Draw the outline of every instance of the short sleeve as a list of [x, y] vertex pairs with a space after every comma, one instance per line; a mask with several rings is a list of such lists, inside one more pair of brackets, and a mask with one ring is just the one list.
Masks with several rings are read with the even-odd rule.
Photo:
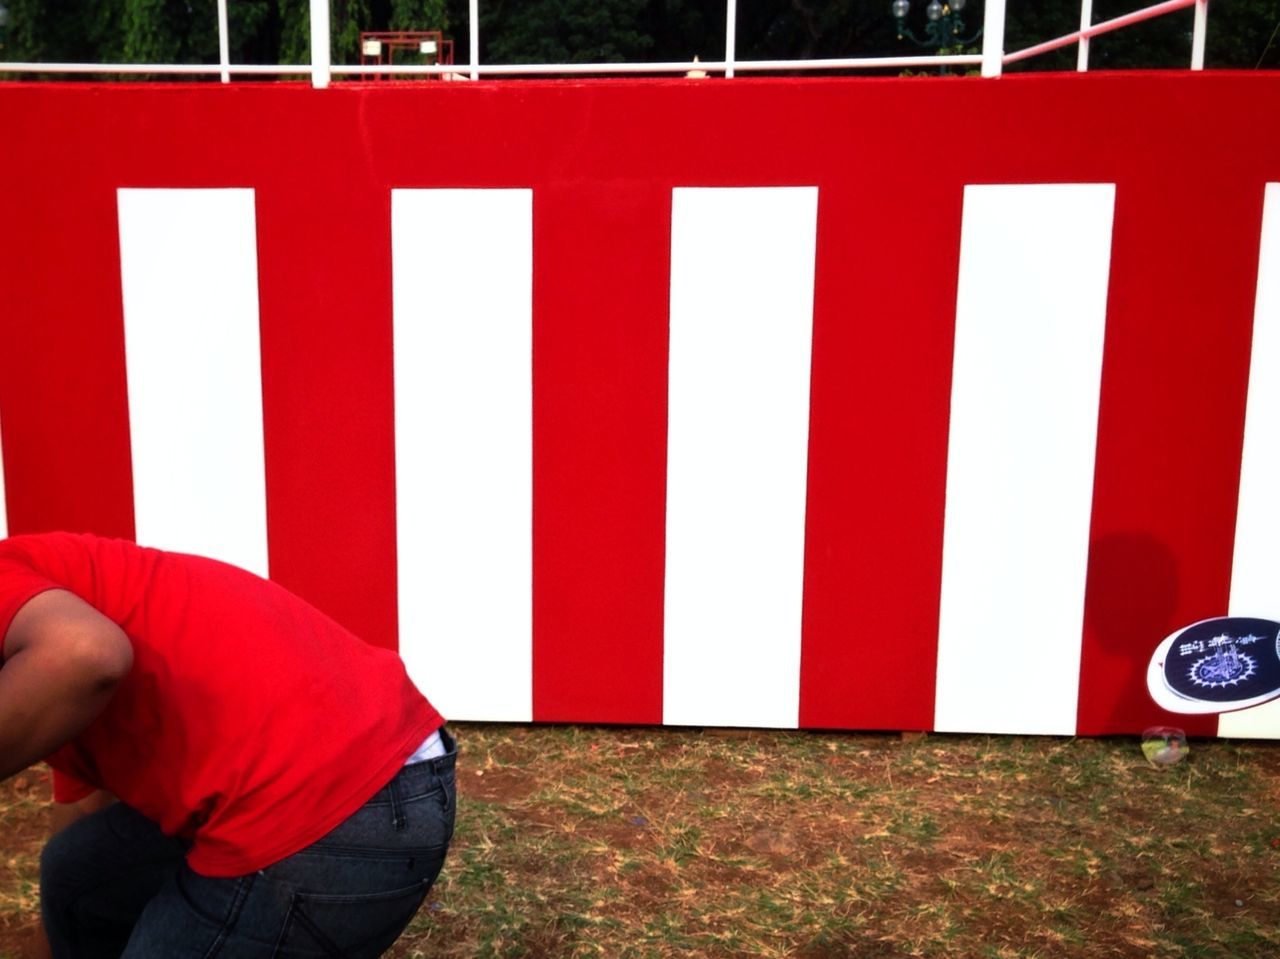
[[4, 644], [12, 621], [19, 610], [36, 595], [49, 590], [63, 588], [21, 561], [0, 553], [0, 662], [5, 656]]
[[54, 802], [63, 804], [76, 802], [97, 791], [95, 787], [89, 785], [64, 772], [55, 769], [52, 771], [53, 797]]

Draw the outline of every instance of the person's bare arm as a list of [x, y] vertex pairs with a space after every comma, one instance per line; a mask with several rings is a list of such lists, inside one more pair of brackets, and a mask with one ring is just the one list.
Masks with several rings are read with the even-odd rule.
[[5, 661], [0, 669], [0, 780], [8, 778], [49, 755], [81, 732], [106, 707], [119, 683], [128, 675], [132, 665], [132, 647], [127, 636], [117, 625], [70, 592], [55, 589], [39, 594], [23, 606], [14, 618], [4, 640]]
[[[0, 670], [0, 781], [22, 770], [51, 754], [82, 731], [108, 704], [116, 688], [132, 667], [132, 645], [119, 627], [69, 591], [51, 590], [35, 596], [17, 612], [4, 638], [4, 662]], [[75, 803], [54, 803], [50, 832], [55, 833], [115, 800], [109, 793], [99, 790]], [[30, 959], [49, 959], [51, 954], [41, 927], [30, 944]]]

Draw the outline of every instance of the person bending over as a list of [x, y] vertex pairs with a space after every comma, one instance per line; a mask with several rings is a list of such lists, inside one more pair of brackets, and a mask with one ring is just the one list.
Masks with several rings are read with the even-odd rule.
[[397, 654], [370, 646], [282, 587], [222, 562], [86, 535], [52, 533], [0, 539], [0, 780], [44, 759], [54, 769], [55, 832], [41, 856], [41, 912], [49, 946], [55, 959], [315, 957], [357, 959], [382, 955], [413, 917], [443, 865], [454, 827], [456, 749], [439, 713], [412, 684]]

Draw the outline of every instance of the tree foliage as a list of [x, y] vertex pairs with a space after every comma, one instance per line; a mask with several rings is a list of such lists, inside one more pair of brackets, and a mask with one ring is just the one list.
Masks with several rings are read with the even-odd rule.
[[[654, 61], [719, 60], [725, 55], [726, 0], [480, 0], [481, 61], [492, 63]], [[218, 61], [217, 10], [215, 0], [0, 0], [8, 15], [0, 59], [20, 61], [212, 63]], [[897, 39], [889, 0], [737, 0], [736, 56], [741, 60], [890, 55], [919, 52], [909, 41]], [[452, 29], [460, 62], [469, 59], [468, 0], [330, 0], [332, 56], [335, 62], [358, 62], [361, 30]], [[228, 0], [230, 46], [233, 63], [301, 63], [310, 61], [309, 0]], [[1274, 0], [1233, 0], [1214, 4], [1210, 12], [1206, 61], [1209, 67], [1280, 68], [1280, 9]], [[1192, 14], [1188, 9], [1092, 41], [1090, 68], [1184, 68], [1189, 64]], [[1079, 25], [1080, 0], [1007, 0], [1006, 50], [1014, 50], [1076, 30]], [[1016, 70], [1074, 69], [1075, 46], [1017, 65]], [[1095, 23], [1140, 8], [1147, 0], [1094, 0]], [[983, 0], [969, 0], [962, 13], [970, 33], [982, 24]], [[911, 20], [919, 34], [926, 0], [912, 0]]]
[[501, 63], [538, 63], [625, 62], [648, 59], [653, 46], [653, 38], [648, 34], [643, 21], [647, 0], [489, 0], [483, 7], [481, 33], [494, 37], [487, 45], [485, 59]]
[[449, 21], [445, 0], [391, 0], [388, 28], [392, 30], [448, 30]]

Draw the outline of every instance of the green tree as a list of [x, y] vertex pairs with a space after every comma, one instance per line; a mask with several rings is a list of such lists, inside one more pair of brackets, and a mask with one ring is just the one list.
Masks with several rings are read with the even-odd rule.
[[[218, 57], [217, 8], [213, 1], [191, 4], [174, 0], [84, 0], [48, 4], [39, 0], [7, 0], [11, 22], [7, 55], [13, 59], [53, 62], [215, 63]], [[262, 62], [263, 54], [275, 55], [275, 44], [263, 41], [262, 33], [270, 28], [275, 4], [267, 0], [233, 0], [228, 10], [231, 59], [242, 62]]]
[[15, 61], [52, 61], [83, 62], [118, 60], [123, 58], [123, 38], [120, 28], [123, 0], [104, 0], [98, 3], [87, 2], [50, 4], [37, 0], [6, 0], [9, 17], [6, 58]]
[[151, 63], [185, 63], [184, 49], [192, 38], [194, 27], [191, 8], [183, 3], [174, 3], [169, 0], [126, 0], [122, 14], [124, 57], [128, 62]]
[[[330, 55], [333, 63], [358, 63], [360, 55], [359, 34], [363, 31], [385, 28], [385, 21], [379, 23], [374, 20], [369, 0], [330, 0]], [[284, 64], [309, 63], [311, 58], [310, 35], [310, 6], [308, 0], [278, 0], [280, 20], [279, 62]]]
[[867, 2], [863, 0], [836, 0], [826, 3], [815, 0], [772, 0], [749, 6], [739, 14], [737, 48], [739, 58], [747, 59], [835, 58], [916, 53], [914, 48], [904, 51], [896, 41], [895, 28], [889, 2]]
[[647, 59], [654, 43], [644, 28], [643, 16], [648, 0], [488, 0], [481, 4], [481, 49], [483, 61], [502, 63], [539, 63], [624, 62]]
[[391, 0], [388, 28], [392, 30], [434, 30], [447, 31], [449, 23], [445, 0]]
[[720, 59], [724, 53], [725, 23], [725, 3], [705, 3], [700, 0], [649, 0], [643, 16], [644, 27], [654, 43], [649, 58], [656, 61], [687, 61], [696, 56], [703, 60]]
[[330, 12], [331, 24], [331, 58], [334, 63], [358, 63], [360, 56], [360, 45], [359, 36], [362, 30], [376, 29], [371, 14], [369, 0], [331, 0]]

